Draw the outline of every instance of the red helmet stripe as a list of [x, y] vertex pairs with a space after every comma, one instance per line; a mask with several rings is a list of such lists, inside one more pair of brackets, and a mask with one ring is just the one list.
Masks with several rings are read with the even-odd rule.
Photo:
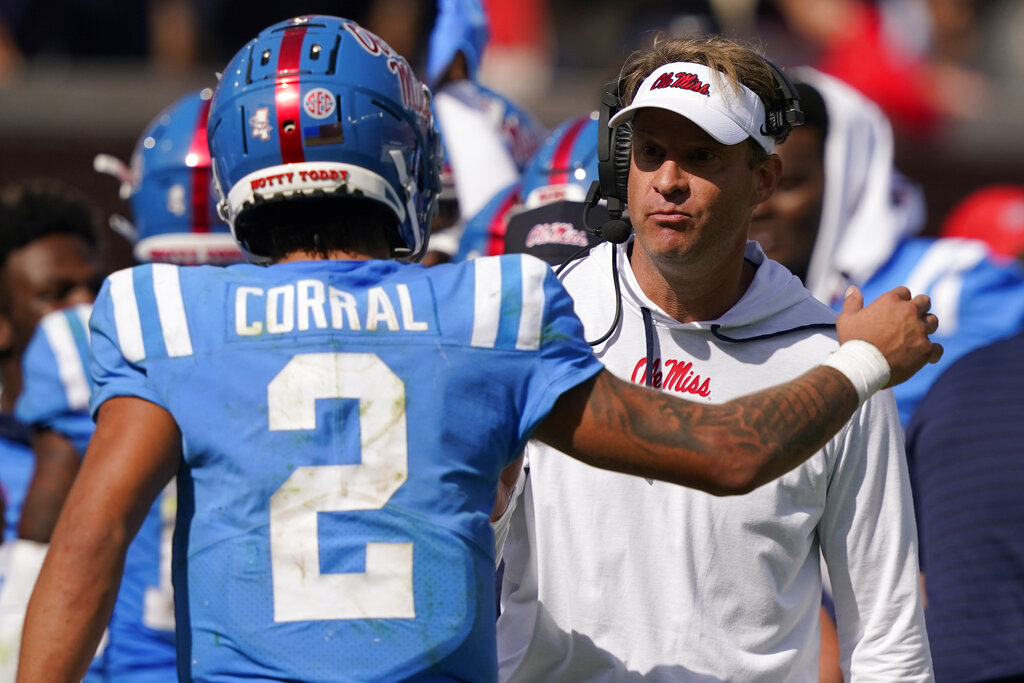
[[202, 100], [186, 161], [190, 162], [191, 206], [191, 232], [205, 233], [210, 231], [210, 200], [211, 181], [210, 158], [207, 136], [207, 120], [212, 99]]
[[582, 128], [586, 125], [588, 118], [584, 116], [578, 118], [570, 127], [558, 143], [552, 157], [551, 172], [549, 179], [549, 185], [562, 185], [570, 183], [570, 175], [571, 152]]
[[277, 88], [275, 94], [276, 121], [281, 154], [283, 163], [296, 163], [305, 161], [301, 132], [300, 78], [299, 73], [306, 26], [286, 29], [283, 36], [277, 63]]
[[519, 191], [516, 189], [509, 192], [498, 208], [488, 225], [488, 241], [485, 255], [499, 255], [505, 252], [505, 236], [507, 229], [509, 211], [519, 201]]

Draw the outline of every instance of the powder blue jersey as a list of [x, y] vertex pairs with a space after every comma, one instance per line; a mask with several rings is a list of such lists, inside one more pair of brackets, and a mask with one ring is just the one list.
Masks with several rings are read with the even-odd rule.
[[84, 304], [50, 313], [41, 319], [22, 357], [23, 387], [16, 404], [15, 413], [19, 420], [36, 428], [50, 429], [68, 438], [80, 454], [84, 454], [94, 428], [89, 412], [91, 385], [88, 375], [88, 355], [89, 339], [88, 322], [92, 307]]
[[[156, 683], [174, 679], [176, 672], [172, 589], [170, 583], [170, 555], [174, 518], [175, 490], [169, 489], [152, 507], [127, 553], [123, 577], [108, 630], [108, 639], [99, 661], [93, 663], [90, 680], [130, 681], [134, 683]], [[88, 373], [89, 359], [89, 320], [92, 306], [81, 305], [44, 315], [23, 356], [24, 387], [16, 406], [16, 414], [21, 420], [38, 428], [49, 429], [66, 436], [83, 455], [94, 427], [89, 411], [89, 399], [92, 388]]]
[[601, 369], [585, 341], [570, 299], [542, 260], [518, 255], [429, 268], [389, 261], [320, 261], [220, 268], [150, 264], [112, 274], [101, 291], [93, 318], [94, 410], [111, 396], [135, 396], [160, 405], [172, 414], [183, 433], [174, 568], [181, 680], [426, 681], [490, 681], [496, 679], [493, 536], [488, 521], [498, 478], [560, 395]]
[[[939, 363], [926, 365], [907, 381], [893, 387], [902, 425], [906, 427], [918, 403], [938, 376], [957, 359], [969, 351], [1014, 333], [1024, 327], [1024, 273], [1017, 262], [997, 259], [989, 254], [985, 244], [977, 240], [917, 238], [901, 243], [888, 262], [861, 287], [866, 303], [899, 285], [905, 285], [915, 294], [928, 294], [932, 301], [932, 310], [939, 318], [939, 328], [931, 338], [945, 348]], [[837, 310], [842, 306], [840, 301], [835, 303]]]

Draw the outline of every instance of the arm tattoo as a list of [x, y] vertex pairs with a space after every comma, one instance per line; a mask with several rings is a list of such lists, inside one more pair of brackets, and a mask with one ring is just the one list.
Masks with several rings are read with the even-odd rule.
[[[650, 391], [631, 384], [629, 391], [594, 391], [590, 407], [602, 423], [612, 425], [628, 440], [639, 459], [656, 469], [645, 474], [665, 479], [665, 467], [671, 469], [673, 460], [687, 471], [679, 482], [707, 488], [705, 466], [712, 472], [722, 471], [741, 482], [748, 476], [755, 487], [780, 475], [801, 463], [822, 447], [846, 422], [857, 407], [856, 392], [848, 381], [831, 368], [816, 368], [791, 382], [715, 405], [681, 401], [665, 393]], [[679, 450], [688, 451], [697, 458], [678, 459]], [[604, 377], [597, 381], [612, 381]]]

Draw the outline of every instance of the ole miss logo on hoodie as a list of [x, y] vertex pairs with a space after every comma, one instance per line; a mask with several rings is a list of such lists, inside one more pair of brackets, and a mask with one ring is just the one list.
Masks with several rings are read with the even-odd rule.
[[[672, 359], [664, 360], [664, 372], [662, 368], [662, 359], [658, 358], [654, 360], [652, 376], [652, 387], [680, 393], [690, 394], [707, 398], [710, 394], [710, 378], [703, 378], [693, 370], [693, 362]], [[631, 379], [635, 383], [643, 384], [645, 379], [646, 364], [646, 358], [642, 358], [635, 364]]]

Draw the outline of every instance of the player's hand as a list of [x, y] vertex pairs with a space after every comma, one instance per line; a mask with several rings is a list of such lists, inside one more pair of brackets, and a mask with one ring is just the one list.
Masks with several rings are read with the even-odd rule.
[[932, 342], [928, 336], [937, 330], [938, 318], [930, 312], [930, 298], [926, 295], [912, 296], [906, 287], [900, 286], [880, 296], [867, 307], [863, 307], [863, 296], [857, 287], [851, 287], [847, 290], [841, 313], [837, 321], [837, 332], [840, 343], [852, 339], [860, 339], [870, 342], [881, 352], [888, 362], [891, 371], [890, 382], [885, 386], [890, 387], [905, 381], [927, 363], [936, 363], [944, 351], [941, 345]]

